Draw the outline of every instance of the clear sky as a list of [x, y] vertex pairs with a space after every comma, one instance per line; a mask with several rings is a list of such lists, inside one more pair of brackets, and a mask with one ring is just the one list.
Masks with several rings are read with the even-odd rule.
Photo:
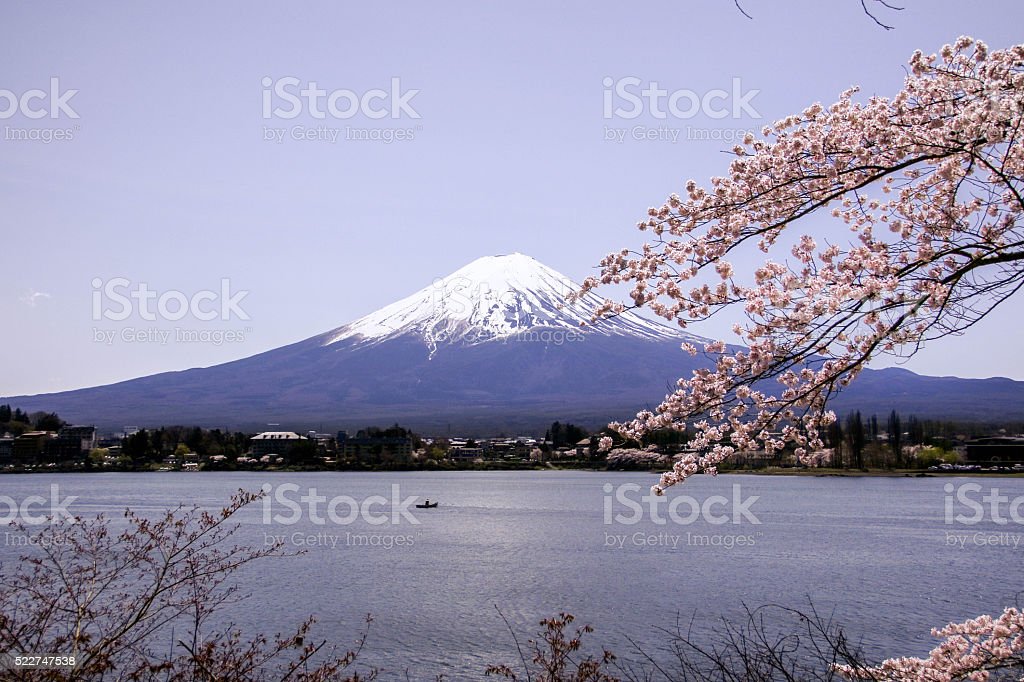
[[[1024, 7], [1018, 0], [973, 3], [945, 0], [903, 0], [901, 13], [878, 8], [878, 17], [896, 28], [887, 32], [862, 14], [858, 0], [743, 0], [748, 20], [727, 0], [624, 3], [546, 1], [505, 3], [8, 2], [0, 5], [0, 227], [3, 232], [0, 396], [70, 389], [245, 357], [332, 329], [427, 285], [479, 256], [521, 251], [580, 281], [606, 252], [643, 243], [634, 222], [692, 177], [700, 181], [723, 171], [733, 138], [859, 83], [867, 94], [891, 95], [899, 88], [912, 50], [934, 51], [963, 33], [999, 48], [1021, 41]], [[921, 373], [1024, 378], [1020, 355], [1024, 301], [1017, 299], [965, 337], [937, 344], [906, 365]], [[147, 321], [135, 300], [127, 320], [111, 319], [120, 309], [116, 296], [145, 284], [173, 312], [182, 297], [195, 301], [199, 314]], [[650, 105], [630, 119], [632, 103], [613, 93], [619, 85], [634, 94], [657, 83], [677, 105], [660, 120]], [[731, 320], [692, 332], [724, 336]], [[655, 139], [633, 139], [636, 126]]]

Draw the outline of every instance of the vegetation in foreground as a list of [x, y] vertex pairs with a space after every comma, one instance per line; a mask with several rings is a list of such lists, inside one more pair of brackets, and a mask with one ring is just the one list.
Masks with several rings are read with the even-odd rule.
[[7, 563], [0, 572], [0, 651], [11, 653], [45, 653], [73, 656], [73, 666], [51, 670], [29, 669], [0, 669], [0, 680], [103, 680], [203, 682], [230, 680], [296, 680], [307, 682], [369, 679], [356, 674], [346, 675], [341, 672], [353, 664], [365, 638], [365, 632], [347, 652], [312, 639], [315, 620], [312, 616], [286, 635], [247, 637], [237, 629], [219, 624], [213, 616], [242, 596], [232, 576], [241, 568], [263, 558], [281, 553], [281, 543], [254, 548], [228, 544], [239, 526], [229, 523], [237, 511], [261, 496], [239, 491], [219, 513], [180, 507], [152, 520], [126, 510], [127, 527], [122, 531], [106, 517], [61, 519], [33, 533], [26, 526], [13, 524], [16, 532], [30, 536], [33, 551], [25, 555], [12, 571]]

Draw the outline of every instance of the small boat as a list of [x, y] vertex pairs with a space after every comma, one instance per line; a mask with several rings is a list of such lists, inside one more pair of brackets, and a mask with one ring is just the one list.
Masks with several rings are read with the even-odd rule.
[[416, 504], [415, 507], [423, 509], [432, 508], [436, 508], [440, 503], [436, 502], [430, 503], [429, 499], [422, 503]]

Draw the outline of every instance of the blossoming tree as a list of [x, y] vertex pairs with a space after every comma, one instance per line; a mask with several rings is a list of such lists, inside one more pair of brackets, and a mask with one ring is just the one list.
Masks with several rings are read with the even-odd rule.
[[[663, 477], [659, 490], [713, 467], [736, 450], [761, 442], [770, 450], [795, 441], [798, 455], [820, 445], [819, 430], [835, 418], [826, 408], [827, 398], [852, 381], [870, 360], [882, 354], [911, 355], [927, 340], [967, 330], [1024, 283], [1022, 110], [1024, 106], [1024, 44], [995, 52], [967, 37], [933, 55], [914, 53], [903, 89], [893, 98], [874, 97], [858, 103], [853, 87], [827, 108], [817, 103], [762, 130], [763, 140], [748, 134], [724, 176], [712, 178], [708, 189], [689, 180], [684, 196], [673, 195], [638, 225], [655, 236], [637, 252], [625, 250], [603, 258], [599, 275], [584, 280], [584, 292], [609, 283], [631, 283], [631, 307], [645, 307], [683, 327], [738, 308], [746, 320], [733, 326], [741, 346], [715, 340], [701, 349], [683, 343], [685, 351], [712, 355], [715, 364], [682, 379], [654, 412], [641, 412], [633, 422], [613, 426], [629, 438], [696, 419], [697, 447], [707, 451], [702, 458], [684, 460]], [[770, 256], [751, 273], [737, 271], [730, 260], [754, 246]], [[628, 306], [607, 300], [598, 315], [614, 315]], [[818, 225], [817, 236], [799, 231], [808, 222]]]
[[[717, 465], [736, 451], [761, 444], [770, 452], [792, 442], [801, 458], [820, 446], [822, 429], [836, 419], [826, 402], [880, 355], [908, 356], [935, 338], [966, 331], [1024, 285], [1024, 44], [992, 52], [985, 44], [963, 36], [936, 55], [914, 54], [902, 89], [892, 99], [875, 96], [860, 102], [853, 87], [827, 108], [817, 103], [762, 130], [762, 138], [746, 135], [724, 176], [712, 178], [707, 188], [689, 180], [682, 196], [674, 194], [637, 226], [654, 235], [639, 251], [624, 250], [603, 258], [599, 274], [584, 281], [583, 292], [611, 284], [630, 284], [630, 305], [606, 300], [599, 317], [642, 306], [682, 327], [733, 312], [737, 345], [718, 340], [698, 348], [684, 342], [683, 350], [710, 355], [711, 364], [678, 381], [678, 387], [655, 409], [612, 427], [628, 438], [639, 438], [655, 429], [680, 428], [692, 419], [698, 456], [683, 457], [653, 488], [656, 494], [700, 471], [714, 473]], [[1001, 618], [975, 621], [935, 632], [948, 640], [929, 660], [902, 659], [870, 672], [880, 677], [907, 675], [915, 679], [953, 679], [978, 669], [985, 657], [966, 638], [997, 637], [997, 655], [1024, 651], [1019, 614], [1007, 611]], [[732, 264], [757, 248], [768, 257], [751, 273]], [[954, 678], [928, 676], [945, 665]]]

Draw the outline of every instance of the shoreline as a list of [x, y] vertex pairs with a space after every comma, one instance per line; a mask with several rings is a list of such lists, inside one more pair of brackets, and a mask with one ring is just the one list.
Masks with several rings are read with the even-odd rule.
[[834, 477], [895, 477], [899, 478], [910, 477], [915, 478], [938, 477], [971, 477], [975, 476], [1013, 478], [1024, 477], [1024, 471], [936, 471], [909, 469], [865, 469], [852, 470], [819, 468], [821, 469], [771, 469], [749, 470], [734, 470], [718, 472], [722, 474], [746, 474], [772, 476], [787, 476], [827, 478]]
[[[24, 470], [0, 469], [0, 475], [67, 474], [159, 474], [178, 473], [201, 474], [257, 473], [266, 474], [305, 473], [370, 473], [467, 472], [490, 473], [496, 472], [565, 471], [577, 471], [597, 473], [628, 473], [660, 475], [665, 469], [633, 469], [617, 468], [613, 469], [590, 466], [559, 465], [554, 463], [547, 463], [543, 465], [521, 466], [474, 466], [346, 468], [342, 469], [309, 467], [271, 467], [259, 469], [233, 469], [221, 468], [192, 471], [179, 470], [127, 469], [40, 468]], [[981, 477], [1024, 478], [1024, 470], [1012, 471], [960, 471], [950, 470], [934, 471], [911, 469], [842, 469], [820, 468], [813, 469], [789, 468], [766, 468], [762, 469], [733, 469], [718, 471], [718, 475], [785, 476], [823, 478], [921, 478], [944, 477]]]

